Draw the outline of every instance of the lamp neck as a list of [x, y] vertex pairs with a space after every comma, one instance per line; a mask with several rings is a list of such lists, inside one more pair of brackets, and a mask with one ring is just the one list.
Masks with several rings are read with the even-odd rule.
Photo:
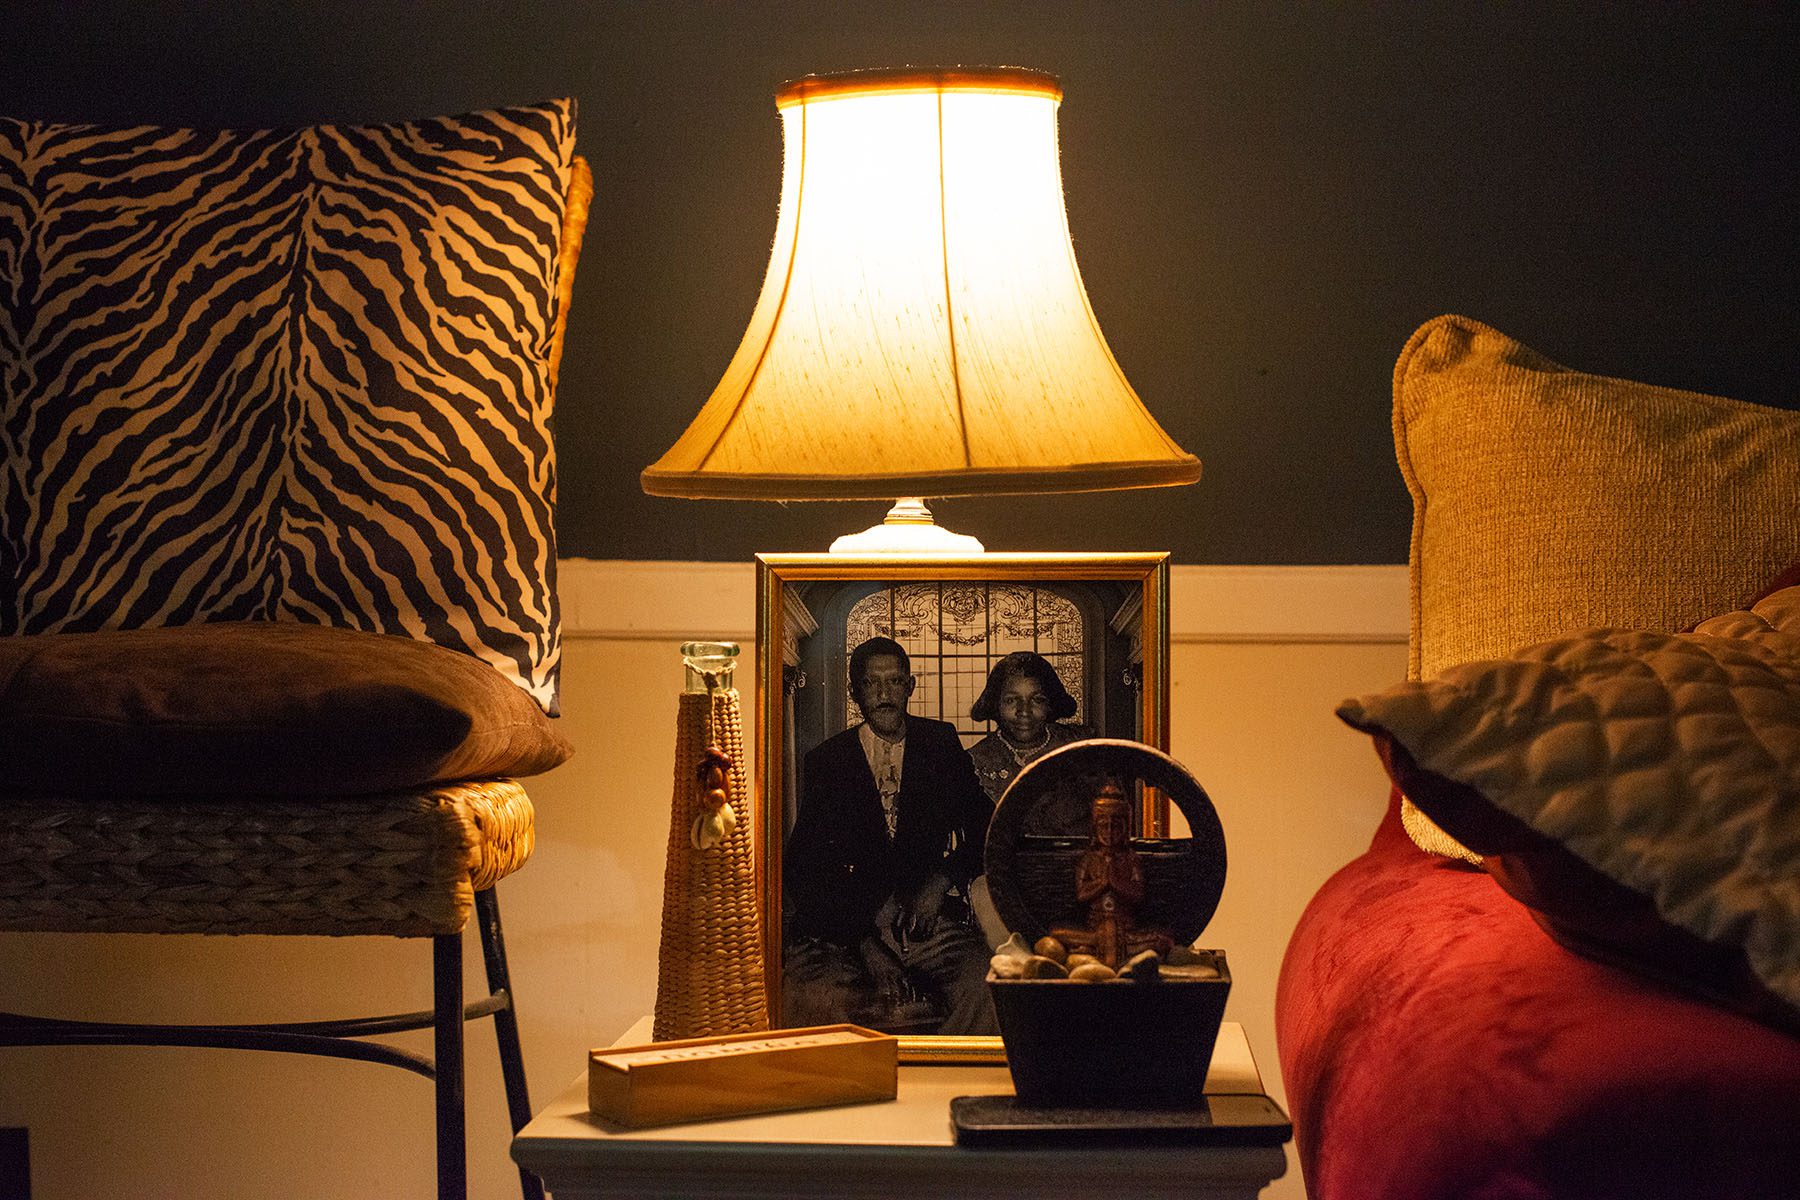
[[981, 542], [972, 536], [954, 533], [935, 524], [929, 510], [920, 497], [901, 497], [890, 509], [883, 523], [856, 534], [844, 535], [833, 542], [830, 549], [833, 554], [937, 556], [977, 555], [985, 552]]

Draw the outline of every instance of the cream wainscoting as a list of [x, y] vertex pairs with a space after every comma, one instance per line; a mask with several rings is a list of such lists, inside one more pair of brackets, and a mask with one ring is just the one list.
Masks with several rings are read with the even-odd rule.
[[[1404, 566], [1173, 566], [1171, 570], [1171, 642], [1249, 643], [1270, 642], [1404, 644], [1407, 637], [1407, 572]], [[566, 638], [681, 640], [698, 632], [747, 641], [754, 635], [754, 564], [564, 559], [559, 564], [563, 627]]]
[[[1405, 567], [1174, 567], [1171, 586], [1173, 753], [1199, 777], [1222, 816], [1230, 861], [1225, 897], [1204, 941], [1229, 951], [1235, 981], [1228, 1017], [1243, 1023], [1273, 1093], [1282, 1094], [1271, 1025], [1280, 954], [1304, 902], [1326, 877], [1365, 845], [1384, 805], [1387, 786], [1369, 745], [1331, 716], [1339, 699], [1401, 679], [1406, 665], [1407, 584]], [[539, 817], [535, 858], [500, 887], [534, 1101], [546, 1102], [582, 1072], [585, 1049], [610, 1042], [653, 1005], [679, 666], [676, 643], [694, 635], [745, 641], [754, 635], [753, 565], [567, 560], [559, 564], [566, 633], [562, 726], [578, 750], [571, 762], [528, 784]], [[35, 1197], [429, 1195], [432, 1175], [431, 1095], [425, 1080], [366, 1064], [220, 1051], [80, 1048], [0, 1051], [0, 1126], [30, 1127]], [[369, 1012], [429, 1006], [429, 944], [380, 940], [14, 935], [0, 938], [0, 1009], [105, 1018], [282, 1020], [342, 1014], [346, 979], [374, 998]], [[492, 1037], [479, 1023], [470, 1030], [468, 1090], [472, 1195], [498, 1198], [517, 1195]], [[1279, 1198], [1303, 1195], [1292, 1171], [1265, 1194]], [[739, 681], [751, 709], [751, 663]], [[471, 987], [481, 969], [471, 946]]]

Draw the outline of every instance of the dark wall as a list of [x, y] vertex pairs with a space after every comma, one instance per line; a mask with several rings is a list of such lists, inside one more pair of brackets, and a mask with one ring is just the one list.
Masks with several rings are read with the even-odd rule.
[[879, 507], [659, 500], [640, 494], [636, 475], [683, 430], [729, 361], [759, 288], [775, 221], [780, 145], [772, 88], [809, 71], [901, 64], [1012, 63], [1052, 70], [1065, 85], [1061, 132], [1070, 223], [1094, 308], [1127, 375], [1166, 428], [1206, 464], [1200, 484], [1179, 490], [938, 503], [939, 519], [1000, 549], [1171, 549], [1179, 562], [1334, 563], [1404, 561], [1410, 508], [1392, 459], [1388, 412], [1392, 360], [1414, 326], [1441, 311], [1464, 311], [1575, 367], [1789, 406], [1800, 400], [1800, 5], [1002, 3], [933, 2], [489, 3], [59, 3], [6, 0], [0, 7], [0, 113], [39, 118], [239, 125], [400, 118], [573, 93], [581, 103], [581, 149], [595, 165], [599, 188], [570, 324], [558, 415], [563, 552], [587, 557], [743, 559], [756, 550], [812, 549], [879, 518]]

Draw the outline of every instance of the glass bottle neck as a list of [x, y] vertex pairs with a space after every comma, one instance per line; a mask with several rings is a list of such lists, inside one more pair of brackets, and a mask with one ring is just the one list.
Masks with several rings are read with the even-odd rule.
[[721, 689], [732, 687], [736, 660], [740, 651], [737, 643], [692, 641], [681, 644], [680, 648], [685, 670], [685, 691], [689, 693], [705, 693], [708, 689], [708, 676], [713, 678], [713, 687]]

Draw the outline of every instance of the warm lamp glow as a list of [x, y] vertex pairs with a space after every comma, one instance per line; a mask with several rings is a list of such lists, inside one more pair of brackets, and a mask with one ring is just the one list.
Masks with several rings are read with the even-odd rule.
[[771, 264], [742, 343], [710, 399], [675, 445], [641, 477], [649, 494], [718, 498], [856, 499], [1089, 490], [1191, 483], [1201, 467], [1162, 431], [1125, 380], [1091, 312], [1069, 239], [1059, 173], [1056, 114], [1062, 91], [1051, 76], [1020, 69], [870, 72], [799, 80], [776, 94], [784, 132], [783, 188]]

